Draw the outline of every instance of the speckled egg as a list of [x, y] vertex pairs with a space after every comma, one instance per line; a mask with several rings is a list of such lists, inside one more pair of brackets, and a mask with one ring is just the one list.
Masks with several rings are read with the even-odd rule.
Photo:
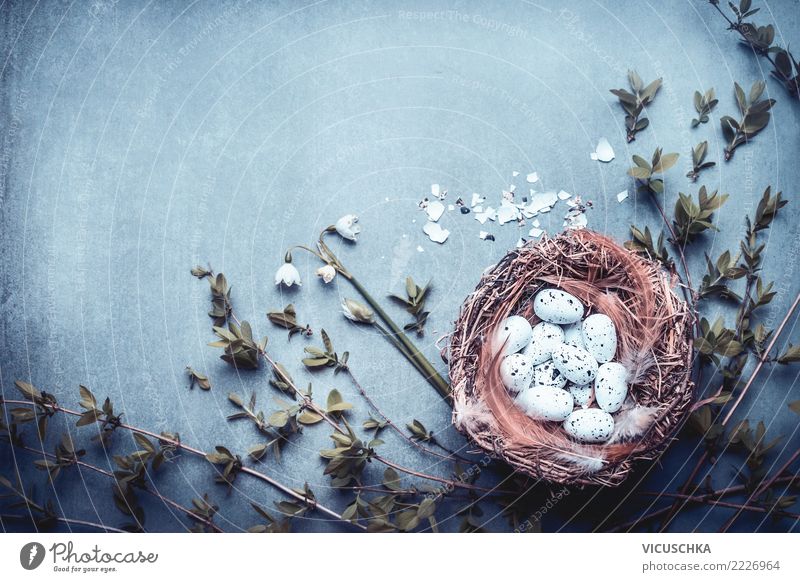
[[534, 368], [532, 361], [528, 356], [520, 353], [507, 355], [500, 364], [500, 373], [501, 379], [505, 387], [510, 391], [515, 392], [519, 392], [529, 387], [533, 376]]
[[603, 410], [595, 408], [579, 409], [572, 412], [566, 419], [563, 424], [564, 429], [568, 435], [577, 440], [588, 443], [599, 443], [608, 441], [612, 434], [614, 429], [614, 419], [609, 413]]
[[592, 384], [589, 384], [581, 386], [569, 383], [567, 389], [572, 395], [576, 406], [583, 408], [587, 408], [591, 400], [593, 388]]
[[568, 379], [556, 369], [552, 360], [549, 360], [534, 367], [532, 385], [542, 385], [557, 388], [565, 388]]
[[617, 343], [617, 336], [615, 327], [613, 321], [605, 314], [597, 313], [589, 316], [583, 321], [581, 331], [585, 348], [599, 363], [603, 363], [611, 361], [616, 353]]
[[590, 353], [583, 349], [573, 346], [565, 344], [561, 344], [552, 352], [552, 361], [554, 365], [566, 379], [577, 385], [585, 385], [592, 382], [595, 378], [598, 368], [598, 363]]
[[529, 321], [523, 317], [514, 315], [509, 317], [502, 321], [495, 335], [494, 346], [495, 350], [499, 350], [505, 341], [505, 353], [510, 354], [518, 352], [524, 348], [531, 341], [532, 327]]
[[556, 324], [570, 324], [578, 321], [582, 318], [584, 311], [584, 307], [580, 301], [574, 296], [559, 289], [544, 289], [536, 294], [534, 301], [534, 310], [537, 316], [544, 321]]
[[516, 402], [528, 415], [539, 420], [556, 421], [563, 421], [571, 414], [574, 407], [572, 396], [565, 390], [548, 386], [534, 385], [517, 395]]
[[626, 369], [622, 364], [614, 362], [609, 362], [601, 365], [598, 370], [595, 383], [595, 395], [599, 407], [610, 413], [618, 411], [621, 407], [627, 395], [628, 390], [627, 383], [627, 378], [628, 374]]
[[582, 322], [578, 322], [561, 327], [563, 328], [564, 334], [564, 338], [563, 343], [584, 349], [585, 349], [582, 333]]
[[564, 336], [564, 331], [560, 326], [546, 322], [541, 322], [533, 327], [531, 339], [530, 343], [524, 348], [523, 353], [531, 357], [535, 365], [540, 364], [550, 359], [552, 351], [563, 342]]

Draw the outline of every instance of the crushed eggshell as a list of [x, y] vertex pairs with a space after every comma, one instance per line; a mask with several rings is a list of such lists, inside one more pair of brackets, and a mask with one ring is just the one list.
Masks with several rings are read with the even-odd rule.
[[477, 219], [481, 224], [485, 224], [487, 220], [492, 220], [493, 222], [496, 218], [496, 213], [495, 209], [491, 207], [487, 207], [486, 210], [482, 209], [478, 212], [477, 207], [474, 212], [476, 221]]
[[471, 202], [470, 206], [473, 207], [480, 205], [485, 201], [485, 197], [482, 196], [477, 193], [473, 193], [472, 195]]
[[442, 226], [435, 222], [427, 222], [423, 227], [423, 232], [428, 235], [431, 241], [441, 244], [445, 242], [449, 236], [450, 231], [441, 227]]
[[547, 212], [558, 201], [558, 197], [556, 191], [540, 192], [535, 192], [531, 191], [531, 196], [528, 205], [524, 208], [528, 213]]
[[600, 138], [594, 152], [590, 153], [590, 159], [606, 163], [612, 161], [615, 157], [614, 151], [606, 138]]
[[439, 220], [444, 212], [445, 208], [441, 202], [437, 201], [432, 201], [434, 202], [429, 203], [425, 209], [428, 216], [429, 220], [435, 222]]
[[534, 238], [538, 238], [542, 235], [544, 231], [540, 228], [536, 227], [533, 227], [529, 232], [529, 236]]
[[447, 192], [446, 190], [442, 190], [439, 184], [431, 184], [431, 194], [438, 199], [442, 199], [446, 197]]
[[539, 176], [537, 172], [531, 172], [533, 173], [529, 173], [526, 177], [526, 181], [529, 183], [535, 183], [539, 181]]
[[520, 217], [520, 212], [518, 207], [507, 200], [503, 200], [500, 207], [497, 211], [497, 220], [500, 225], [516, 220]]
[[618, 193], [616, 197], [618, 202], [620, 203], [629, 197], [628, 190], [621, 191], [623, 192]]
[[563, 190], [560, 190], [557, 195], [559, 200], [566, 200], [570, 198], [571, 194]]

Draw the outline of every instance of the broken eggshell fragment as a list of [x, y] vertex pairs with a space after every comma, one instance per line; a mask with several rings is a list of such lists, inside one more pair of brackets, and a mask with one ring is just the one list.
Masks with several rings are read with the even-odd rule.
[[564, 341], [564, 331], [560, 326], [546, 322], [542, 322], [533, 327], [530, 343], [524, 348], [523, 353], [532, 358], [534, 364], [537, 365], [549, 360], [554, 349]]
[[449, 236], [450, 231], [441, 227], [438, 223], [428, 221], [423, 227], [423, 232], [429, 237], [431, 241], [441, 244], [445, 242]]
[[534, 310], [537, 316], [544, 321], [556, 324], [571, 324], [579, 321], [583, 315], [584, 308], [580, 301], [574, 296], [564, 291], [557, 289], [544, 289], [536, 294], [534, 301]]
[[505, 342], [505, 354], [510, 354], [515, 353], [521, 350], [530, 342], [532, 334], [532, 327], [529, 321], [523, 317], [514, 315], [509, 317], [502, 321], [495, 335], [494, 344], [494, 350], [498, 351]]
[[517, 405], [528, 415], [539, 420], [556, 421], [563, 421], [570, 415], [574, 407], [572, 395], [565, 390], [550, 386], [534, 385], [519, 394], [516, 400]]
[[501, 363], [500, 368], [500, 374], [502, 382], [507, 389], [512, 392], [519, 392], [526, 389], [530, 386], [533, 374], [534, 367], [530, 358], [522, 353], [514, 353], [505, 357]]
[[598, 370], [595, 385], [595, 395], [598, 405], [602, 409], [610, 413], [617, 412], [622, 406], [628, 393], [627, 380], [628, 373], [626, 369], [622, 364], [615, 362], [609, 362], [601, 365]]
[[611, 361], [616, 353], [617, 343], [617, 336], [615, 327], [613, 322], [607, 315], [600, 313], [596, 313], [591, 315], [584, 320], [581, 327], [582, 337], [585, 349], [596, 359], [598, 363], [603, 363]]
[[595, 379], [598, 369], [598, 363], [590, 353], [583, 349], [565, 344], [561, 344], [552, 353], [552, 362], [556, 369], [568, 380], [578, 385], [584, 385], [590, 383]]
[[595, 408], [579, 409], [572, 412], [566, 419], [563, 425], [565, 432], [573, 438], [582, 442], [591, 443], [595, 443], [606, 442], [611, 437], [614, 427], [614, 419], [609, 413], [603, 410]]

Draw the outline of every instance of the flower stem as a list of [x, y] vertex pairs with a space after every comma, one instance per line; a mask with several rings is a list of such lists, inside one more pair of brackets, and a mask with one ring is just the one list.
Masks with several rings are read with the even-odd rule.
[[351, 275], [348, 279], [351, 283], [364, 299], [385, 323], [389, 329], [404, 347], [408, 352], [408, 357], [412, 358], [425, 378], [437, 391], [443, 398], [450, 399], [450, 386], [427, 359], [421, 354], [417, 348], [406, 335], [395, 323], [356, 278]]

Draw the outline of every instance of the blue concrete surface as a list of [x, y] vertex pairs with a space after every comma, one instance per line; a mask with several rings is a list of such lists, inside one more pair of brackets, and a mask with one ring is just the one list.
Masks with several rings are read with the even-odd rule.
[[[546, 189], [564, 189], [592, 201], [588, 226], [625, 241], [631, 223], [659, 228], [658, 215], [625, 174], [632, 153], [649, 156], [658, 144], [683, 156], [668, 178], [665, 204], [671, 208], [679, 191], [697, 192], [685, 177], [691, 147], [706, 138], [717, 167], [703, 174], [701, 183], [732, 195], [716, 218], [722, 232], [704, 237], [699, 245], [714, 256], [734, 246], [766, 185], [782, 190], [791, 203], [768, 236], [764, 277], [776, 280], [777, 297], [763, 315], [775, 327], [798, 291], [798, 209], [800, 108], [773, 79], [766, 92], [778, 101], [769, 127], [725, 164], [718, 116], [735, 112], [733, 81], [747, 85], [769, 75], [764, 63], [741, 46], [706, 2], [382, 2], [8, 2], [2, 3], [2, 172], [0, 181], [2, 325], [0, 380], [3, 397], [14, 397], [13, 380], [26, 379], [76, 408], [80, 383], [113, 400], [129, 424], [180, 433], [185, 442], [207, 449], [221, 443], [242, 454], [260, 438], [250, 424], [226, 422], [228, 392], [257, 393], [265, 410], [272, 407], [267, 370], [238, 374], [218, 359], [209, 325], [207, 284], [188, 275], [191, 265], [209, 263], [230, 278], [236, 310], [270, 338], [270, 351], [301, 382], [312, 381], [318, 396], [335, 387], [357, 406], [354, 423], [366, 418], [366, 405], [343, 375], [306, 373], [300, 363], [303, 346], [319, 341], [287, 337], [266, 321], [265, 313], [293, 301], [303, 323], [328, 330], [338, 349], [351, 351], [351, 368], [384, 410], [400, 424], [417, 417], [451, 448], [471, 450], [450, 425], [450, 407], [373, 331], [351, 325], [339, 314], [339, 300], [356, 294], [341, 277], [327, 287], [315, 280], [313, 256], [294, 255], [304, 281], [301, 290], [275, 288], [272, 278], [288, 245], [313, 243], [316, 233], [346, 212], [359, 214], [364, 231], [357, 245], [335, 244], [342, 260], [377, 297], [401, 289], [405, 275], [433, 282], [429, 325], [420, 347], [445, 372], [434, 341], [449, 330], [461, 304], [487, 266], [497, 261], [526, 231], [511, 225], [482, 227], [470, 216], [447, 213], [441, 223], [453, 233], [441, 247], [426, 239], [417, 203], [436, 182], [449, 190], [448, 201], [479, 191], [497, 204], [502, 189], [537, 170]], [[675, 490], [687, 475], [698, 438], [686, 432], [651, 468], [644, 468], [621, 491], [573, 491], [543, 517], [544, 530], [594, 530], [619, 505], [616, 521], [651, 503], [631, 490]], [[230, 494], [216, 484], [205, 462], [183, 457], [154, 478], [158, 490], [184, 503], [207, 491], [221, 507], [219, 522], [232, 532], [257, 522], [248, 502], [267, 504], [282, 498], [263, 484], [241, 477]], [[31, 465], [32, 456], [2, 447], [3, 475], [18, 474], [66, 514], [117, 526], [126, 520], [111, 504], [109, 483], [101, 476], [75, 472], [61, 476], [54, 491]], [[797, 420], [785, 405], [798, 397], [796, 369], [771, 369], [761, 375], [740, 410], [785, 437], [770, 460], [780, 463], [797, 443]], [[279, 464], [267, 457], [263, 470], [294, 488], [308, 482], [321, 501], [342, 510], [350, 498], [331, 489], [316, 451], [329, 445], [326, 427], [314, 426], [292, 441]], [[626, 69], [635, 68], [647, 81], [663, 75], [665, 85], [648, 113], [652, 126], [626, 145], [622, 112], [609, 89], [626, 86]], [[783, 45], [800, 43], [800, 13], [794, 0], [765, 2], [759, 19], [778, 23]], [[60, 432], [68, 429], [103, 467], [114, 467], [109, 455], [134, 449], [130, 434], [116, 434], [111, 452], [89, 442], [90, 431], [54, 421], [47, 449]], [[447, 475], [451, 468], [419, 454], [387, 432], [384, 455], [421, 471]], [[700, 507], [680, 514], [674, 531], [714, 531], [730, 513]], [[148, 530], [183, 531], [188, 520], [143, 496]], [[714, 87], [721, 101], [708, 124], [690, 130], [693, 91]], [[606, 166], [588, 158], [599, 137], [608, 137], [618, 157]], [[212, 391], [187, 390], [186, 364], [212, 377]], [[733, 482], [741, 456], [731, 455], [714, 474], [717, 487]], [[787, 530], [758, 515], [739, 519], [734, 530]], [[487, 503], [483, 519], [493, 532], [512, 529], [494, 505]], [[343, 530], [316, 515], [295, 524], [300, 531]], [[441, 509], [442, 529], [457, 529], [456, 504]], [[549, 233], [560, 230], [563, 206], [542, 222]], [[702, 252], [690, 255], [697, 281], [703, 271]], [[724, 305], [710, 304], [706, 316], [733, 315]], [[501, 478], [501, 467], [482, 477], [482, 484]], [[481, 228], [494, 233], [495, 243], [478, 239]], [[377, 481], [383, 469], [373, 464], [366, 474]], [[798, 342], [793, 319], [784, 336]], [[629, 188], [629, 200], [618, 204], [616, 193]], [[543, 504], [549, 490], [542, 484], [535, 494]], [[5, 531], [28, 527], [4, 519]], [[390, 306], [391, 314], [405, 322], [403, 310]]]

